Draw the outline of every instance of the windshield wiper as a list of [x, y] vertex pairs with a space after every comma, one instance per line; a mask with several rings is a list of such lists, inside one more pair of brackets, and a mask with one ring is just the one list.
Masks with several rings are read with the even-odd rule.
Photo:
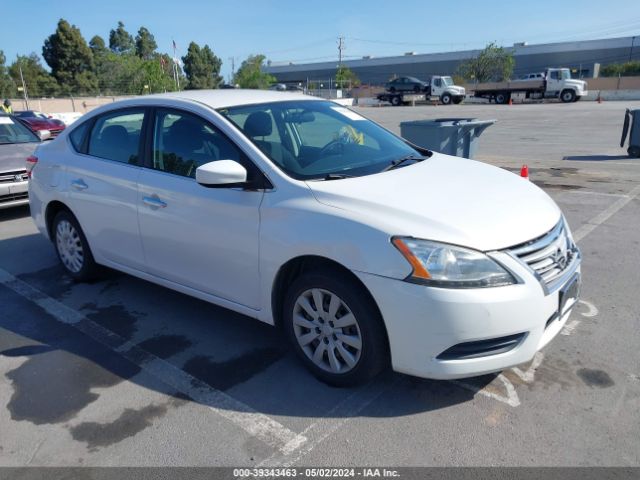
[[428, 157], [421, 157], [411, 154], [392, 161], [391, 164], [384, 168], [381, 172], [392, 170], [409, 161], [415, 161], [416, 163], [424, 160]]
[[323, 179], [321, 180], [336, 180], [348, 178], [354, 178], [354, 176], [345, 174], [335, 173], [330, 173], [321, 178]]

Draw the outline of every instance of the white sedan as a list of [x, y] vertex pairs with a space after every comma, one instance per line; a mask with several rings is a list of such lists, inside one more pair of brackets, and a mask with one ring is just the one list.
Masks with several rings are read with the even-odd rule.
[[414, 146], [353, 111], [332, 102], [295, 93], [265, 91], [222, 90], [184, 92], [130, 99], [95, 109], [29, 158], [31, 215], [41, 232], [50, 238], [67, 273], [79, 282], [96, 274], [98, 265], [108, 266], [284, 328], [301, 360], [321, 380], [336, 385], [349, 385], [368, 380], [385, 367], [421, 377], [456, 378], [488, 373], [526, 362], [561, 330], [578, 298], [580, 279], [580, 255], [560, 209], [541, 189], [511, 173], [479, 162], [439, 154]]

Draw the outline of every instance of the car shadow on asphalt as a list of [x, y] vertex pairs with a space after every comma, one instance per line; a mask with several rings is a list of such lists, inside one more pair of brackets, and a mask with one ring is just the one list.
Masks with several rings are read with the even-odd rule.
[[624, 160], [628, 160], [632, 158], [627, 155], [575, 155], [573, 156], [564, 156], [562, 160], [581, 161], [601, 161]]
[[23, 206], [17, 207], [4, 209], [0, 209], [0, 222], [18, 219], [30, 216], [30, 210], [28, 204]]
[[[280, 330], [245, 316], [110, 269], [102, 279], [91, 284], [74, 284], [58, 265], [29, 274], [20, 275], [20, 279], [61, 303], [71, 305], [81, 297], [87, 301], [80, 307], [75, 307], [89, 322], [116, 334], [118, 338], [133, 345], [144, 359], [137, 363], [117, 352], [119, 340], [110, 348], [71, 325], [63, 323], [37, 305], [4, 286], [0, 286], [0, 300], [12, 306], [0, 316], [0, 330], [4, 330], [0, 344], [0, 357], [27, 357], [26, 362], [6, 374], [14, 390], [8, 407], [14, 420], [29, 420], [36, 424], [66, 422], [100, 396], [91, 389], [114, 386], [125, 380], [176, 398], [221, 407], [189, 396], [189, 391], [171, 388], [162, 374], [152, 376], [142, 371], [145, 360], [159, 359], [187, 374], [197, 384], [224, 392], [239, 402], [267, 415], [316, 418], [350, 416], [395, 417], [442, 409], [472, 400], [477, 391], [446, 381], [425, 380], [388, 372], [368, 385], [354, 388], [336, 388], [325, 385], [310, 375], [293, 354]], [[359, 395], [364, 389], [376, 390], [375, 401], [365, 402], [358, 408], [335, 409], [340, 405]], [[479, 391], [496, 376], [484, 376], [476, 384]]]

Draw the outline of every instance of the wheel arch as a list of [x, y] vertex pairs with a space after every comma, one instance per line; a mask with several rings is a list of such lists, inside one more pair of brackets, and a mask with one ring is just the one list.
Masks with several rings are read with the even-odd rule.
[[77, 219], [76, 215], [73, 212], [66, 204], [61, 201], [57, 200], [53, 200], [47, 204], [45, 211], [45, 223], [46, 229], [50, 239], [53, 241], [53, 233], [52, 229], [53, 225], [53, 221], [58, 213], [62, 211], [67, 211]]
[[271, 292], [271, 306], [274, 324], [279, 328], [282, 326], [282, 322], [284, 298], [287, 290], [294, 280], [304, 273], [309, 271], [322, 269], [332, 271], [340, 275], [344, 275], [361, 287], [365, 294], [382, 319], [383, 326], [388, 346], [388, 335], [385, 322], [378, 305], [370, 291], [358, 277], [353, 272], [343, 265], [336, 261], [323, 256], [313, 255], [304, 255], [290, 259], [280, 267], [273, 281]]

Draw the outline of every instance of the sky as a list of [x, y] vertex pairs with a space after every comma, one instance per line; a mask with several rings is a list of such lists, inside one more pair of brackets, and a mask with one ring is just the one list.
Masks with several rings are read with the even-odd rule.
[[172, 39], [177, 43], [179, 57], [185, 54], [189, 43], [208, 44], [223, 62], [222, 73], [226, 80], [231, 72], [233, 57], [236, 69], [247, 55], [261, 53], [274, 62], [297, 62], [330, 61], [338, 57], [338, 36], [344, 36], [344, 58], [359, 58], [365, 55], [377, 56], [400, 55], [409, 51], [424, 53], [481, 48], [492, 40], [505, 47], [524, 40], [531, 44], [640, 35], [640, 0], [520, 1], [474, 0], [437, 1], [421, 0], [294, 0], [60, 0], [49, 2], [42, 0], [0, 0], [0, 47], [10, 64], [18, 54], [41, 53], [44, 39], [53, 33], [60, 17], [79, 27], [87, 42], [96, 33], [108, 41], [109, 32], [121, 20], [134, 37], [140, 25], [147, 27], [155, 37], [160, 51], [172, 52]]

